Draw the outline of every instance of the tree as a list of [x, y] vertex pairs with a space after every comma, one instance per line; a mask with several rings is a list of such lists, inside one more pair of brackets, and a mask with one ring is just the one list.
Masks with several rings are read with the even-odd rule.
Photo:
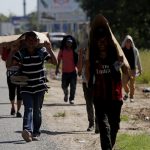
[[150, 48], [150, 39], [149, 41], [150, 33], [150, 27], [149, 29], [150, 23], [150, 10], [149, 12], [150, 1], [148, 0], [138, 0], [140, 1], [134, 0], [91, 0], [76, 0], [80, 5], [86, 13], [88, 18], [89, 17], [91, 21], [92, 19], [96, 14], [101, 13], [107, 18], [111, 27], [113, 31], [120, 40], [123, 39], [126, 34], [130, 34], [134, 39], [136, 42], [137, 47]]
[[0, 13], [0, 22], [5, 22], [9, 20], [9, 17], [6, 16]]
[[28, 15], [29, 19], [29, 25], [30, 27], [29, 26], [30, 30], [37, 30], [38, 28], [38, 24], [37, 13], [35, 12], [33, 12]]

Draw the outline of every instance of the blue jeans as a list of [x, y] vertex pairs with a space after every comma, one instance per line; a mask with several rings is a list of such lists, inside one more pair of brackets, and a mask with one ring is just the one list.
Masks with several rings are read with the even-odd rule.
[[22, 97], [24, 106], [24, 110], [23, 125], [23, 130], [25, 129], [29, 131], [30, 132], [32, 133], [30, 134], [40, 134], [40, 129], [42, 121], [41, 110], [43, 102], [45, 91], [41, 91], [43, 92], [34, 93], [36, 94], [26, 93], [22, 93]]

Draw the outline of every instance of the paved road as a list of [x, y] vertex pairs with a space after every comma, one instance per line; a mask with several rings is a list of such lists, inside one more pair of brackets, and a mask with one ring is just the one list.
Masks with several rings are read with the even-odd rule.
[[[43, 114], [43, 123], [44, 121], [42, 128], [41, 128], [43, 133], [42, 134], [40, 138], [40, 141], [36, 141], [28, 143], [27, 143], [23, 140], [21, 136], [22, 126], [22, 118], [18, 118], [10, 116], [10, 109], [11, 107], [8, 98], [8, 92], [6, 78], [5, 74], [6, 72], [4, 61], [0, 60], [0, 150], [58, 150], [57, 146], [55, 143], [51, 143], [51, 142], [48, 137], [50, 136], [49, 132], [48, 127], [46, 124], [46, 121]], [[21, 111], [23, 112], [23, 106]]]

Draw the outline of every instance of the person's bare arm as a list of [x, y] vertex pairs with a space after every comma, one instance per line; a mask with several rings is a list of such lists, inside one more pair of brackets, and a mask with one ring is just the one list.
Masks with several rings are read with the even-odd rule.
[[57, 60], [51, 47], [51, 44], [49, 42], [45, 41], [44, 43], [44, 47], [46, 47], [47, 51], [50, 53], [51, 57], [48, 61], [48, 62], [53, 64], [56, 65], [57, 65]]
[[56, 74], [60, 73], [59, 68], [61, 61], [62, 60], [58, 60], [58, 62], [56, 68], [55, 74], [58, 75]]
[[48, 62], [53, 64], [56, 65], [58, 64], [57, 60], [52, 50], [53, 49], [49, 50], [49, 52], [51, 56], [51, 57], [48, 61]]

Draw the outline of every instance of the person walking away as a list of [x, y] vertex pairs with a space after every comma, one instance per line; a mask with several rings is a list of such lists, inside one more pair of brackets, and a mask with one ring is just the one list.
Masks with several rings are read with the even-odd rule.
[[22, 86], [21, 89], [21, 94], [23, 101], [24, 108], [23, 127], [22, 135], [23, 139], [27, 142], [31, 142], [33, 140], [37, 140], [41, 133], [40, 129], [42, 121], [42, 117], [41, 110], [43, 102], [45, 91], [47, 91], [47, 86], [45, 80], [45, 74], [43, 65], [45, 60], [55, 65], [57, 65], [57, 61], [51, 49], [49, 49], [49, 54], [47, 50], [50, 46], [51, 48], [50, 43], [46, 42], [44, 42], [44, 47], [38, 47], [39, 43], [39, 38], [35, 32], [31, 31], [32, 32], [27, 32], [25, 35], [25, 41], [26, 47], [22, 49], [15, 53], [13, 57], [13, 64], [15, 65], [20, 63], [21, 65], [22, 74], [28, 77], [28, 81], [27, 79], [28, 84], [26, 86]]
[[[20, 92], [20, 86], [13, 83], [12, 83], [10, 78], [11, 76], [12, 75], [17, 72], [19, 68], [17, 67], [19, 66], [11, 66], [12, 64], [12, 57], [14, 53], [18, 50], [19, 44], [18, 42], [14, 41], [15, 42], [11, 42], [9, 45], [5, 45], [3, 48], [3, 52], [2, 55], [4, 62], [5, 60], [7, 70], [6, 74], [7, 78], [7, 82], [9, 95], [9, 99], [11, 103], [11, 108], [10, 115], [16, 115], [16, 117], [20, 118], [22, 117], [22, 113], [21, 115], [20, 111], [22, 103], [22, 100]], [[17, 98], [17, 103], [16, 101], [17, 107], [18, 108], [15, 108], [15, 98]]]
[[142, 69], [140, 57], [138, 50], [135, 46], [133, 39], [130, 35], [127, 35], [124, 39], [122, 43], [122, 48], [125, 55], [129, 63], [131, 71], [130, 75], [126, 74], [123, 74], [123, 78], [122, 81], [123, 87], [125, 91], [125, 94], [123, 98], [125, 100], [127, 100], [129, 96], [130, 100], [130, 102], [134, 102], [135, 86], [135, 78], [139, 75], [141, 75], [142, 71]]
[[129, 73], [129, 66], [127, 61], [121, 48], [113, 34], [108, 23], [107, 19], [102, 15], [98, 14], [94, 19], [91, 24], [90, 36], [89, 45], [89, 56], [87, 56], [89, 61], [89, 72], [87, 76], [89, 76], [88, 85], [92, 88], [93, 92], [93, 101], [96, 113], [96, 117], [97, 117], [100, 134], [100, 138], [101, 146], [102, 150], [112, 150], [115, 144], [118, 131], [119, 130], [121, 109], [123, 104], [122, 93], [122, 88], [121, 69], [125, 73]]
[[[64, 101], [67, 102], [68, 102], [68, 97], [69, 95], [69, 100], [70, 104], [74, 104], [75, 92], [76, 92], [77, 76], [76, 66], [78, 61], [78, 55], [76, 51], [77, 45], [76, 41], [74, 37], [70, 35], [66, 35], [68, 36], [65, 36], [61, 43], [61, 44], [57, 59], [58, 59], [58, 66], [57, 64], [55, 74], [58, 75], [56, 74], [60, 73], [59, 69], [61, 61], [62, 61], [62, 84], [61, 86], [63, 90], [64, 94]], [[69, 94], [68, 88], [70, 84], [70, 97]]]

